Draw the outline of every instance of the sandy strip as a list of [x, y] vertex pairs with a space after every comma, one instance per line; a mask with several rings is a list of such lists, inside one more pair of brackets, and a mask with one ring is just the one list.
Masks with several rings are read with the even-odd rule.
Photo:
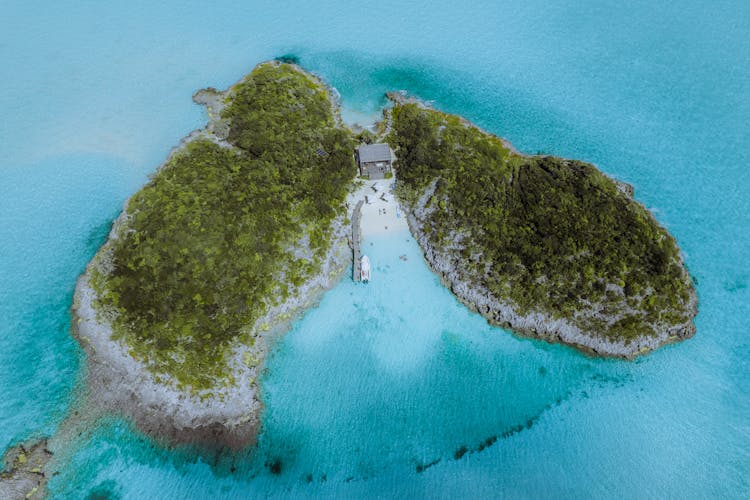
[[375, 181], [365, 180], [363, 186], [349, 196], [353, 204], [360, 200], [366, 200], [361, 211], [362, 216], [361, 223], [362, 234], [364, 238], [386, 233], [408, 231], [408, 225], [405, 214], [392, 192], [394, 179], [384, 179]]

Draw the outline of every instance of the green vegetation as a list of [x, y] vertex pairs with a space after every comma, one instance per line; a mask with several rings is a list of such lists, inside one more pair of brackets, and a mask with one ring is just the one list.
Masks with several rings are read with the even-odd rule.
[[356, 139], [359, 144], [372, 144], [377, 141], [377, 137], [374, 133], [367, 129], [363, 129], [358, 135], [357, 133]]
[[[113, 268], [106, 276], [96, 272], [93, 281], [101, 305], [118, 313], [114, 326], [115, 336], [126, 341], [134, 356], [147, 362], [156, 373], [171, 375], [182, 385], [200, 389], [213, 387], [219, 379], [232, 380], [225, 372], [227, 349], [236, 339], [252, 342], [249, 329], [271, 304], [283, 299], [320, 268], [321, 258], [331, 245], [331, 222], [344, 212], [344, 199], [356, 171], [352, 155], [354, 144], [349, 132], [338, 125], [333, 106], [323, 86], [291, 65], [265, 64], [258, 67], [232, 90], [221, 117], [229, 122], [229, 147], [221, 146], [208, 138], [194, 140], [170, 159], [128, 203], [126, 223], [110, 243]], [[292, 251], [300, 241], [312, 259]]]
[[692, 284], [682, 265], [674, 239], [658, 225], [649, 212], [618, 189], [617, 184], [589, 164], [552, 157], [526, 157], [512, 153], [499, 139], [483, 132], [455, 116], [424, 109], [413, 103], [394, 107], [389, 142], [397, 151], [398, 190], [402, 199], [413, 205], [434, 181], [436, 187], [427, 207], [437, 208], [429, 212], [422, 228], [431, 244], [452, 253], [469, 280], [480, 283], [497, 299], [509, 301], [520, 314], [539, 310], [558, 318], [566, 318], [591, 335], [626, 341], [656, 333], [652, 325], [671, 326], [688, 321], [693, 314], [689, 307]]

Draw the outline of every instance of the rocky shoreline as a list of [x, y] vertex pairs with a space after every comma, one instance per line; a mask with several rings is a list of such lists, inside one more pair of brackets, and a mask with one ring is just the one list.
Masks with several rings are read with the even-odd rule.
[[[405, 204], [410, 231], [421, 247], [426, 261], [431, 269], [438, 275], [442, 283], [465, 305], [485, 318], [490, 324], [504, 328], [522, 336], [570, 346], [593, 356], [622, 358], [631, 360], [667, 344], [679, 342], [693, 336], [697, 330], [691, 318], [697, 313], [697, 294], [691, 289], [689, 309], [692, 313], [689, 320], [681, 324], [666, 328], [655, 328], [658, 333], [655, 337], [641, 337], [629, 343], [590, 336], [565, 319], [552, 317], [544, 312], [536, 311], [520, 315], [511, 302], [498, 299], [483, 286], [467, 278], [461, 271], [461, 263], [450, 252], [462, 248], [462, 236], [458, 230], [451, 239], [455, 248], [439, 249], [432, 245], [422, 228], [434, 206], [429, 203], [436, 187], [433, 182], [412, 206]], [[629, 185], [615, 180], [621, 191], [632, 199], [634, 189]]]
[[8, 449], [3, 456], [0, 465], [4, 465], [5, 469], [0, 469], [0, 498], [9, 500], [22, 499], [32, 499], [43, 498], [46, 493], [47, 476], [45, 472], [45, 467], [54, 454], [48, 449], [46, 438], [17, 445]]
[[[94, 306], [96, 295], [89, 282], [91, 269], [78, 280], [73, 305], [73, 333], [87, 354], [87, 380], [90, 402], [104, 410], [113, 412], [131, 419], [141, 431], [169, 445], [195, 443], [207, 446], [237, 449], [253, 444], [260, 427], [259, 417], [263, 408], [257, 381], [270, 346], [277, 335], [287, 330], [296, 317], [313, 305], [325, 291], [336, 284], [350, 263], [344, 225], [338, 223], [336, 234], [337, 244], [332, 245], [320, 273], [305, 283], [284, 302], [270, 309], [256, 324], [259, 340], [251, 346], [236, 344], [228, 369], [237, 381], [235, 385], [193, 394], [179, 388], [173, 383], [158, 380], [143, 362], [132, 357], [123, 343], [113, 340], [111, 325], [98, 314]], [[259, 364], [250, 366], [243, 361], [247, 359], [260, 360]]]
[[[350, 229], [345, 223], [346, 215], [341, 215], [331, 225], [331, 245], [317, 274], [292, 291], [284, 302], [273, 306], [253, 325], [252, 335], [257, 341], [246, 344], [238, 341], [233, 348], [228, 369], [237, 383], [199, 392], [178, 388], [175, 382], [153, 374], [145, 363], [131, 355], [126, 345], [112, 338], [111, 318], [107, 319], [107, 312], [95, 309], [96, 293], [90, 283], [93, 270], [105, 271], [109, 263], [109, 242], [115, 239], [120, 228], [127, 225], [127, 201], [121, 214], [114, 223], [107, 242], [89, 264], [86, 271], [77, 282], [72, 309], [72, 332], [86, 352], [89, 402], [106, 412], [112, 412], [132, 420], [141, 431], [168, 445], [185, 443], [238, 449], [254, 444], [260, 425], [260, 417], [263, 407], [257, 380], [263, 370], [264, 360], [275, 338], [288, 329], [295, 318], [314, 305], [326, 290], [334, 286], [352, 262], [347, 242]], [[205, 88], [193, 94], [193, 101], [207, 107], [209, 119], [205, 128], [192, 132], [172, 151], [163, 165], [195, 139], [207, 139], [223, 147], [234, 148], [226, 140], [228, 126], [220, 117], [225, 98], [233, 92], [231, 87], [225, 92]], [[305, 241], [299, 241], [294, 247], [296, 253], [305, 252]]]

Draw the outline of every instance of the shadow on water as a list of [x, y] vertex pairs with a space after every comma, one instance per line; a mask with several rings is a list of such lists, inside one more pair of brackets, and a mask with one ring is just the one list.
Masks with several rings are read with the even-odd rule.
[[118, 500], [122, 497], [120, 488], [116, 481], [112, 480], [105, 480], [90, 490], [85, 498], [88, 500]]
[[[592, 386], [601, 389], [622, 387], [632, 378], [628, 376], [618, 377], [595, 374], [580, 383], [577, 388], [547, 403], [535, 414], [529, 415], [516, 423], [506, 423], [497, 429], [496, 433], [478, 439], [474, 432], [468, 431], [465, 437], [457, 436], [453, 442], [455, 447], [452, 452], [445, 452], [427, 459], [409, 456], [409, 452], [414, 449], [416, 443], [405, 441], [387, 443], [379, 456], [370, 462], [363, 459], [352, 461], [364, 467], [348, 468], [339, 464], [324, 467], [327, 457], [320, 455], [320, 460], [311, 467], [306, 459], [307, 451], [304, 449], [307, 443], [290, 441], [276, 442], [277, 436], [266, 436], [266, 440], [258, 451], [253, 472], [243, 478], [251, 479], [261, 475], [282, 476], [288, 481], [309, 483], [314, 482], [325, 483], [330, 477], [339, 482], [363, 481], [379, 475], [390, 469], [401, 467], [405, 470], [410, 468], [419, 475], [434, 466], [447, 461], [460, 461], [468, 455], [480, 453], [492, 447], [501, 445], [503, 441], [531, 429], [538, 423], [545, 413], [564, 404], [572, 399], [589, 399], [589, 391], [579, 388]], [[219, 475], [226, 474], [227, 463], [235, 463], [238, 457], [241, 464], [246, 458], [224, 454], [214, 464], [214, 471]], [[229, 472], [233, 474], [239, 469], [233, 464]], [[263, 460], [263, 468], [258, 466], [259, 460]], [[305, 473], [305, 466], [312, 469]]]
[[115, 220], [119, 214], [119, 210], [118, 213], [114, 214], [92, 228], [89, 232], [86, 238], [86, 244], [93, 254], [105, 243]]
[[724, 289], [729, 292], [737, 292], [746, 289], [748, 285], [748, 279], [747, 275], [739, 275], [728, 281], [724, 283]]

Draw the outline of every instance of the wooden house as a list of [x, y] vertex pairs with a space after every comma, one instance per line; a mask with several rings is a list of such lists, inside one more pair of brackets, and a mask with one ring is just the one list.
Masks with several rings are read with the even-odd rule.
[[382, 143], [378, 144], [367, 144], [361, 145], [357, 148], [356, 153], [357, 160], [359, 167], [360, 175], [372, 179], [383, 179], [390, 176], [392, 172], [392, 165], [394, 158], [394, 154], [388, 144]]

